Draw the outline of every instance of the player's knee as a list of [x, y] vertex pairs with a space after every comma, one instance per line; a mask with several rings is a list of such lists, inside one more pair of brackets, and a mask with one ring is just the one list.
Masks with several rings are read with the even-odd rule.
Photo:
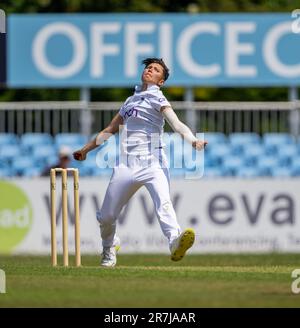
[[102, 213], [99, 211], [97, 211], [96, 214], [97, 221], [101, 224], [111, 223], [115, 221], [115, 218], [113, 214], [109, 213]]

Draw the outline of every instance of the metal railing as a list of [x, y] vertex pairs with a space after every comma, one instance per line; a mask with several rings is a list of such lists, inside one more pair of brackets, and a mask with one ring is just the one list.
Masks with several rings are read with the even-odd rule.
[[[172, 102], [172, 106], [182, 121], [188, 123], [187, 115], [188, 111], [194, 111], [196, 122], [195, 126], [198, 132], [223, 132], [227, 134], [233, 132], [256, 132], [260, 134], [268, 132], [290, 132], [295, 135], [299, 135], [300, 118], [300, 101], [294, 101], [292, 102], [193, 102], [189, 103], [185, 102]], [[103, 129], [117, 112], [121, 106], [123, 102], [84, 102], [76, 101], [74, 102], [0, 102], [0, 133], [14, 133], [20, 135], [27, 132], [45, 132], [53, 135], [64, 132], [80, 132], [87, 131], [94, 133]], [[170, 131], [169, 127], [166, 124], [166, 131]]]

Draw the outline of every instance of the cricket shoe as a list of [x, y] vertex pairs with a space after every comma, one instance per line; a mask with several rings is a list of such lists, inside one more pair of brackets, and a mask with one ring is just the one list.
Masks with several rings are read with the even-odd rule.
[[180, 236], [173, 241], [170, 248], [171, 252], [171, 260], [174, 261], [180, 261], [184, 256], [187, 250], [193, 245], [195, 238], [195, 233], [193, 229], [189, 228], [184, 230], [184, 232], [180, 234]]
[[111, 247], [103, 247], [103, 249], [101, 263], [100, 265], [104, 267], [113, 267], [116, 265], [117, 261], [117, 252], [119, 251], [120, 247], [120, 241], [119, 238], [115, 246]]

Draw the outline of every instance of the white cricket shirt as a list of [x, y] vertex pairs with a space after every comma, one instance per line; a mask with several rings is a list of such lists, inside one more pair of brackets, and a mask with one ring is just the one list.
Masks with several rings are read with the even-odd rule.
[[129, 155], [151, 155], [156, 149], [160, 149], [164, 146], [162, 141], [163, 131], [163, 127], [165, 122], [162, 114], [160, 110], [162, 106], [170, 106], [170, 104], [165, 97], [157, 85], [148, 85], [147, 90], [141, 92], [141, 86], [136, 86], [134, 94], [129, 99], [128, 97], [118, 113], [124, 118], [124, 126], [121, 135], [121, 151]]

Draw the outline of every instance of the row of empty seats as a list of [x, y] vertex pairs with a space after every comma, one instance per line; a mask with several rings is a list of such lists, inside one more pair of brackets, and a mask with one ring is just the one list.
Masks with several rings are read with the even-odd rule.
[[54, 138], [50, 134], [44, 133], [26, 133], [19, 137], [17, 135], [10, 133], [5, 134], [0, 132], [0, 147], [7, 145], [16, 145], [20, 146], [22, 150], [31, 150], [37, 146], [54, 146], [58, 148], [63, 145], [71, 145], [69, 146], [77, 145], [81, 145], [85, 143], [88, 139], [87, 137], [80, 134], [74, 133], [63, 133], [57, 134]]
[[[283, 133], [267, 133], [261, 136], [255, 133], [232, 133], [227, 136], [222, 133], [205, 133], [203, 138], [209, 142], [203, 157], [195, 158], [195, 153], [190, 146], [185, 144], [178, 135], [165, 133], [164, 140], [170, 165], [170, 172], [172, 177], [181, 177], [188, 173], [194, 172], [198, 174], [204, 167], [204, 176], [212, 177], [220, 176], [261, 177], [266, 176], [283, 177], [300, 176], [300, 141], [289, 134]], [[44, 133], [28, 133], [21, 136], [13, 134], [0, 134], [0, 177], [25, 176], [38, 176], [46, 168], [57, 163], [59, 149], [63, 146], [67, 146], [73, 151], [80, 148], [88, 141], [88, 137], [78, 134], [70, 134], [64, 133], [58, 134], [54, 137]], [[81, 176], [107, 176], [111, 174], [111, 168], [104, 168], [109, 160], [112, 165], [118, 156], [118, 151], [116, 145], [118, 141], [118, 136], [115, 142], [107, 143], [101, 148], [90, 153], [86, 161], [80, 162], [72, 160], [69, 167], [79, 167]]]
[[259, 177], [266, 176], [281, 177], [300, 176], [300, 140], [289, 134], [285, 133], [266, 133], [261, 137], [255, 133], [232, 133], [227, 137], [221, 133], [209, 133], [204, 136], [214, 147], [208, 147], [205, 158], [205, 167], [206, 175], [219, 176]]

